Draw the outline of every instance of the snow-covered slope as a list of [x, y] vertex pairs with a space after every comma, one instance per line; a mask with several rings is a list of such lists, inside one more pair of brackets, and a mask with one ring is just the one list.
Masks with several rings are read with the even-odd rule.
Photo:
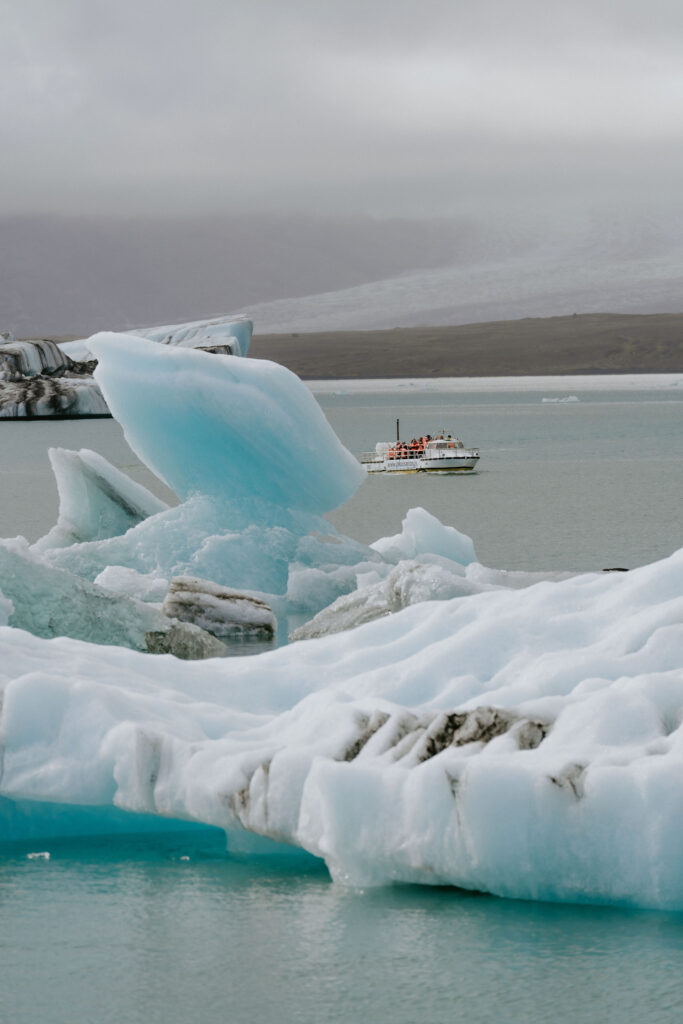
[[651, 313], [680, 311], [683, 304], [683, 248], [680, 217], [672, 213], [671, 217], [581, 216], [554, 221], [543, 229], [510, 223], [502, 236], [518, 234], [525, 243], [516, 248], [491, 240], [488, 248], [465, 263], [414, 272], [337, 291], [251, 305], [243, 311], [257, 323], [259, 333], [377, 329], [397, 326], [446, 325], [593, 312]]

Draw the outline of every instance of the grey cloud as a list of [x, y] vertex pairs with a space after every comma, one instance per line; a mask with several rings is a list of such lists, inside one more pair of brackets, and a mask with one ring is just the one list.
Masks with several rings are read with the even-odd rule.
[[443, 0], [323, 3], [318, 0], [231, 2], [220, 0], [6, 0], [0, 7], [0, 131], [6, 155], [0, 165], [0, 213], [33, 212], [189, 213], [249, 209], [307, 209], [338, 212], [449, 214], [473, 204], [524, 198], [533, 190], [559, 198], [617, 190], [634, 197], [655, 191], [673, 195], [682, 167], [683, 80], [679, 59], [683, 30], [683, 6], [663, 0], [575, 0], [571, 3], [536, 0]]

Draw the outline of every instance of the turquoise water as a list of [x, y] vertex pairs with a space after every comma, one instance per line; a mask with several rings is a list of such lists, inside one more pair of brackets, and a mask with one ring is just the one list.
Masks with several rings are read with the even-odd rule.
[[[405, 887], [356, 892], [332, 884], [323, 866], [296, 853], [286, 860], [264, 857], [247, 862], [226, 855], [221, 833], [52, 842], [5, 849], [0, 859], [0, 1021], [15, 1024], [242, 1022], [416, 1024], [541, 1024], [669, 1024], [683, 1019], [683, 916], [518, 902], [452, 890]], [[420, 504], [473, 537], [481, 561], [497, 567], [532, 569], [634, 566], [666, 556], [683, 544], [683, 395], [608, 391], [583, 395], [578, 403], [541, 403], [542, 392], [457, 395], [330, 395], [321, 402], [342, 440], [356, 453], [392, 436], [397, 415], [405, 437], [446, 426], [483, 450], [479, 472], [468, 477], [369, 479], [350, 503], [329, 516], [339, 528], [365, 542], [398, 530], [406, 509]], [[93, 448], [140, 481], [164, 493], [125, 445], [119, 426], [112, 421], [4, 424], [0, 456], [0, 537], [21, 533], [34, 540], [54, 523], [58, 503], [45, 452], [48, 444]], [[27, 857], [47, 850], [51, 859]]]
[[455, 1021], [470, 1024], [606, 1024], [670, 1024], [683, 1018], [683, 917], [668, 914], [515, 902], [452, 890], [399, 887], [357, 892], [333, 885], [314, 861], [261, 859], [251, 863], [226, 858], [218, 841], [168, 837], [165, 841], [53, 846], [49, 862], [14, 853], [0, 862], [1, 963], [0, 1018], [13, 1024], [82, 1024], [154, 1024], [282, 1022], [304, 1024], [372, 1022], [376, 1024], [438, 1024]]

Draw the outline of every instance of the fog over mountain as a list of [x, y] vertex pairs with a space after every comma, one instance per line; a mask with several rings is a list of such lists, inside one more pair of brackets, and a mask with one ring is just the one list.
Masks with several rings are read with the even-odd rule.
[[[463, 263], [484, 258], [494, 243], [483, 226], [460, 220], [378, 220], [366, 217], [319, 218], [296, 215], [255, 215], [238, 217], [155, 219], [16, 217], [0, 222], [0, 323], [18, 336], [91, 332], [104, 327], [127, 327], [192, 318], [240, 309], [247, 304], [359, 285], [416, 269]], [[523, 250], [525, 242], [514, 238], [495, 243], [509, 255]]]
[[[439, 269], [443, 275], [383, 290], [396, 303], [395, 318], [461, 316], [511, 307], [558, 312], [575, 302], [637, 305], [669, 309], [679, 288], [670, 223], [680, 225], [683, 103], [683, 7], [675, 0], [458, 0], [375, 0], [323, 5], [309, 0], [253, 0], [248, 4], [222, 0], [3, 0], [0, 4], [0, 137], [0, 328], [20, 333], [83, 333], [99, 327], [167, 321], [334, 291], [349, 323], [363, 308], [375, 321], [389, 316], [351, 288]], [[309, 312], [262, 311], [270, 327], [310, 322]], [[592, 285], [578, 279], [601, 264]]]
[[0, 222], [0, 324], [18, 337], [71, 334], [86, 335], [102, 328], [122, 328], [185, 320], [227, 312], [247, 312], [254, 318], [257, 332], [305, 331], [441, 324], [594, 311], [675, 312], [683, 308], [683, 217], [669, 211], [614, 208], [531, 218], [525, 210], [486, 218], [425, 220], [313, 217], [286, 215], [169, 219], [14, 217]]

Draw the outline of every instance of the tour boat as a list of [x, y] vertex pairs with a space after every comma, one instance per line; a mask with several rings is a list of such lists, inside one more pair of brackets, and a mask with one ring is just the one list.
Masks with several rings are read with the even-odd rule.
[[409, 444], [400, 441], [392, 442], [377, 442], [374, 452], [364, 453], [360, 460], [365, 467], [368, 473], [385, 472], [416, 473], [422, 472], [447, 474], [473, 470], [480, 458], [478, 448], [466, 448], [460, 439], [445, 431], [439, 431], [434, 437], [430, 435], [412, 440]]

